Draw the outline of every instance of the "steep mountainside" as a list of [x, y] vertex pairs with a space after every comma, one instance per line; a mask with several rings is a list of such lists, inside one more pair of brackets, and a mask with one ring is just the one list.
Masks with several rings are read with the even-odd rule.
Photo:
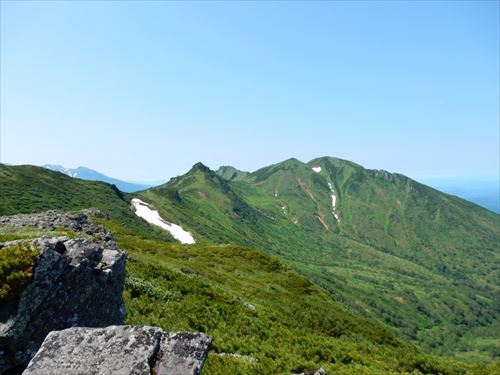
[[139, 193], [139, 197], [157, 208], [165, 219], [173, 221], [187, 228], [197, 237], [216, 243], [231, 242], [259, 248], [280, 257], [329, 291], [336, 299], [345, 303], [354, 311], [379, 320], [426, 349], [471, 359], [486, 359], [498, 354], [499, 314], [498, 301], [499, 253], [498, 249], [500, 216], [454, 196], [444, 194], [401, 175], [366, 169], [351, 162], [333, 158], [318, 158], [306, 164], [293, 159], [246, 174], [227, 167], [220, 169], [218, 174], [199, 164], [188, 173], [165, 184]]
[[87, 180], [96, 181], [100, 181], [115, 185], [118, 189], [124, 192], [136, 192], [152, 186], [150, 185], [145, 185], [127, 182], [114, 178], [105, 175], [89, 168], [80, 166], [80, 167], [74, 169], [70, 168], [66, 168], [59, 165], [47, 164], [42, 167], [52, 170], [63, 173], [71, 177]]

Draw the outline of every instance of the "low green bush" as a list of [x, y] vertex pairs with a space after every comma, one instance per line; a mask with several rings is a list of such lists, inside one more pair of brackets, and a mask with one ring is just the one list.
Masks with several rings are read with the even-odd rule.
[[21, 242], [14, 245], [0, 249], [0, 303], [21, 293], [22, 289], [32, 276], [34, 266], [38, 251], [30, 242]]

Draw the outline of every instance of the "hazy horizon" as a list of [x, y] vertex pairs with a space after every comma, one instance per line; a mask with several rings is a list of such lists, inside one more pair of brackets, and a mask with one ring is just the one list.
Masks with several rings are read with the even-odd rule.
[[325, 155], [350, 160], [370, 169], [383, 169], [413, 177], [499, 177], [499, 4], [495, 2], [314, 2], [240, 3], [116, 2], [39, 2], [1, 2], [1, 97], [0, 162], [16, 164], [61, 164], [67, 167], [85, 166], [126, 181], [157, 180], [185, 173], [198, 160], [213, 168], [226, 164], [249, 171], [293, 157], [306, 161]]

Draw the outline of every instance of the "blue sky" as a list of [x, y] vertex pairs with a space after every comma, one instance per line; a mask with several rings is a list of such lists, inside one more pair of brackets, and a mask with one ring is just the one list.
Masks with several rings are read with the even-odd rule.
[[251, 170], [292, 157], [305, 161], [324, 154], [349, 159], [370, 168], [380, 168], [414, 177], [499, 176], [499, 2], [477, 2], [236, 2], [83, 2], [1, 1], [1, 162], [11, 163], [85, 165], [112, 176], [130, 180], [160, 180], [186, 172], [198, 160], [213, 168], [229, 164], [245, 170]]

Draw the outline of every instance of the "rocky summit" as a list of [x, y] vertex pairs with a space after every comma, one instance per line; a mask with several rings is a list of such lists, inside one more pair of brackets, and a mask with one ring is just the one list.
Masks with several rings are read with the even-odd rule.
[[116, 375], [148, 375], [152, 374], [161, 375], [173, 374], [180, 375], [195, 375], [199, 374], [205, 360], [211, 340], [209, 336], [199, 333], [183, 333], [167, 334], [158, 328], [145, 326], [113, 326], [105, 328], [71, 328], [50, 333], [22, 375], [68, 374], [81, 375], [103, 374]]

